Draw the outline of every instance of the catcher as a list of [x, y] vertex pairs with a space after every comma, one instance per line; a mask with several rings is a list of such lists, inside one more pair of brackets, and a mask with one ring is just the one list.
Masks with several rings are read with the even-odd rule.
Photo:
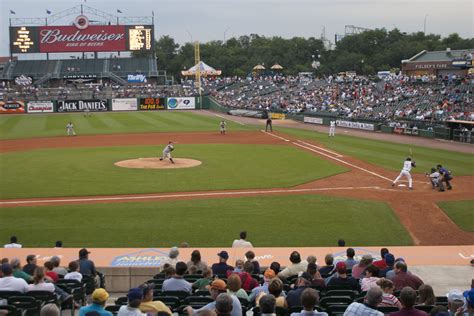
[[426, 177], [429, 177], [432, 185], [433, 190], [434, 189], [439, 188], [437, 189], [441, 192], [444, 192], [444, 186], [442, 181], [439, 180], [441, 180], [441, 176], [439, 172], [438, 172], [436, 168], [431, 168], [431, 169], [430, 173], [425, 173]]
[[163, 153], [161, 157], [159, 158], [160, 160], [161, 161], [168, 158], [171, 162], [172, 163], [174, 164], [173, 157], [172, 159], [171, 153], [174, 149], [173, 142], [171, 141], [169, 141], [168, 145], [163, 149]]
[[404, 161], [403, 167], [400, 173], [397, 178], [393, 181], [392, 186], [392, 187], [395, 186], [396, 182], [403, 176], [404, 176], [408, 179], [409, 187], [410, 190], [413, 190], [412, 182], [412, 178], [410, 172], [412, 168], [412, 167], [416, 167], [416, 162], [414, 161], [409, 157]]

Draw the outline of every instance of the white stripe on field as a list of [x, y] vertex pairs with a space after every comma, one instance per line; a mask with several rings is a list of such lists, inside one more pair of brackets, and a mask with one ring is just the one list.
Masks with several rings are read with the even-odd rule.
[[271, 133], [269, 133], [263, 130], [260, 131], [262, 132], [273, 137], [274, 137], [278, 138], [287, 142], [291, 141], [287, 139], [276, 135]]
[[129, 196], [99, 197], [69, 198], [29, 200], [0, 201], [0, 205], [32, 204], [47, 203], [57, 203], [80, 202], [118, 201], [135, 200], [157, 199], [162, 198], [198, 197], [230, 195], [257, 195], [277, 193], [292, 193], [309, 192], [320, 191], [343, 190], [366, 189], [374, 189], [378, 190], [382, 188], [376, 186], [367, 186], [363, 187], [345, 187], [323, 188], [293, 189], [266, 190], [260, 191], [243, 191], [221, 192], [195, 193], [164, 194], [156, 195]]
[[344, 157], [340, 154], [326, 149], [321, 147], [319, 147], [315, 145], [308, 143], [305, 142], [300, 140], [296, 140], [299, 142], [305, 145], [319, 149], [332, 154], [339, 158], [340, 158]]

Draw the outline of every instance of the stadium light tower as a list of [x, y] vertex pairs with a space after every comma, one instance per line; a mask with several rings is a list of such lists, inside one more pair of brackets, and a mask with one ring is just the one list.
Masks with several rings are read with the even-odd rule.
[[426, 14], [424, 18], [424, 34], [426, 37], [426, 25], [428, 14]]

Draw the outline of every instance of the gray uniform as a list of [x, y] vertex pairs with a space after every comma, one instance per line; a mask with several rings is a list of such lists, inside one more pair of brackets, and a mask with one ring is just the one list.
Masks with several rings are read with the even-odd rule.
[[168, 144], [163, 150], [163, 153], [161, 158], [159, 160], [168, 159], [172, 160], [171, 153], [171, 152], [174, 148], [172, 144]]

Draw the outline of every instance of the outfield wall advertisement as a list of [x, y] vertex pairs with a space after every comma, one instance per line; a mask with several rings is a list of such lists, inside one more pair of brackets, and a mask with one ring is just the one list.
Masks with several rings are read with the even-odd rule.
[[93, 100], [61, 100], [57, 102], [57, 112], [83, 112], [87, 110], [91, 112], [103, 112], [108, 111], [108, 99], [95, 99]]
[[319, 124], [323, 124], [323, 119], [321, 118], [316, 117], [312, 117], [304, 116], [304, 123]]
[[5, 101], [0, 101], [0, 114], [14, 114], [25, 113], [25, 105], [23, 101], [9, 101], [3, 102]]
[[132, 98], [125, 98], [121, 99], [112, 99], [111, 102], [111, 107], [112, 111], [136, 111], [138, 107], [137, 100], [138, 99]]
[[342, 127], [365, 130], [373, 131], [376, 129], [375, 128], [374, 124], [368, 123], [356, 122], [341, 120], [336, 120], [336, 125]]
[[149, 111], [166, 110], [165, 102], [165, 98], [140, 98], [139, 101], [138, 106], [138, 110], [143, 111]]
[[54, 105], [52, 101], [29, 101], [27, 104], [27, 112], [30, 113], [50, 113], [54, 112]]
[[173, 97], [167, 99], [167, 108], [170, 110], [193, 109], [195, 109], [195, 98], [193, 97]]

